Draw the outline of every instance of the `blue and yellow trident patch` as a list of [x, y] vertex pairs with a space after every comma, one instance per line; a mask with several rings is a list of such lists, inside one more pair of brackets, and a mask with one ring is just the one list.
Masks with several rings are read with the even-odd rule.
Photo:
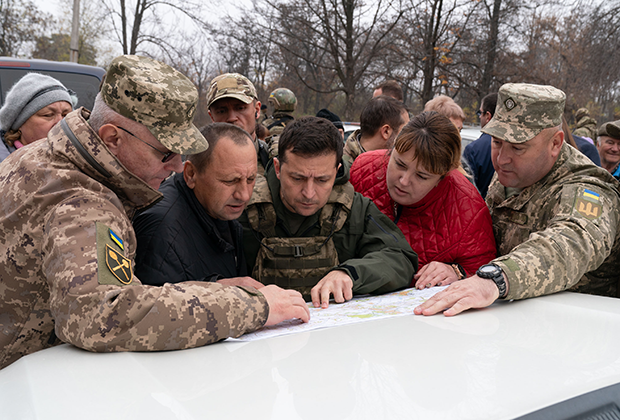
[[598, 218], [602, 213], [602, 206], [600, 202], [600, 195], [592, 190], [584, 189], [583, 193], [578, 196], [575, 204], [575, 208], [579, 214], [583, 216], [587, 219], [592, 220]]

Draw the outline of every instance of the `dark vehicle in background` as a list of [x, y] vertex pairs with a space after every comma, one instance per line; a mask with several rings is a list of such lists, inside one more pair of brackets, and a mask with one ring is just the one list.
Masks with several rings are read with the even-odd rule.
[[14, 84], [28, 72], [35, 72], [45, 74], [55, 78], [61, 82], [66, 87], [76, 92], [79, 100], [77, 107], [84, 107], [91, 110], [101, 82], [105, 74], [105, 70], [103, 68], [67, 62], [57, 62], [39, 59], [21, 59], [5, 57], [0, 57], [0, 107], [3, 104], [7, 93]]

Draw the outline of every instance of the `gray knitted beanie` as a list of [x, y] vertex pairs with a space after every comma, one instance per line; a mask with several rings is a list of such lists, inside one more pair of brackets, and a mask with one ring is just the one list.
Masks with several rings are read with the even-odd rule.
[[37, 73], [28, 73], [13, 85], [6, 97], [5, 103], [0, 110], [0, 129], [6, 131], [19, 129], [29, 118], [41, 109], [53, 103], [60, 101], [66, 101], [74, 107], [77, 102], [77, 98], [74, 93], [65, 88], [63, 84], [57, 80], [49, 76]]

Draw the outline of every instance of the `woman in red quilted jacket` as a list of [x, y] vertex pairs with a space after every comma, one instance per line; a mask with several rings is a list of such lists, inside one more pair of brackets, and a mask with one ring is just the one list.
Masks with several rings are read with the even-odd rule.
[[412, 281], [412, 286], [419, 288], [447, 285], [462, 278], [474, 275], [478, 268], [496, 257], [496, 251], [490, 214], [479, 192], [458, 170], [461, 152], [461, 139], [458, 131], [448, 118], [435, 112], [425, 112], [413, 118], [403, 129], [389, 152], [378, 150], [361, 154], [355, 161], [351, 169], [351, 182], [357, 191], [373, 200], [380, 210], [396, 223], [418, 255], [421, 268]]

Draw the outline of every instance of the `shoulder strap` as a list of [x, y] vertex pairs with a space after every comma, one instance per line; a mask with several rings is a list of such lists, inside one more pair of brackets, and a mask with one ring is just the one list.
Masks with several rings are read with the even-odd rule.
[[351, 183], [347, 182], [346, 184], [334, 186], [327, 203], [321, 211], [319, 221], [321, 228], [320, 236], [330, 236], [335, 232], [339, 231], [344, 225], [349, 216], [354, 198], [354, 189]]
[[246, 210], [249, 222], [253, 230], [257, 231], [265, 236], [270, 237], [275, 236], [275, 229], [277, 218], [271, 195], [266, 178], [262, 176], [257, 176], [254, 188], [253, 193]]

